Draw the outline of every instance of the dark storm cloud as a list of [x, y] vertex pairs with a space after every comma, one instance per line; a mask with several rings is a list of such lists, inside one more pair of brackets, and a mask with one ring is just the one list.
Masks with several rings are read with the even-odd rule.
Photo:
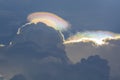
[[82, 59], [81, 62], [80, 62], [76, 64], [71, 64], [71, 63], [67, 57], [64, 48], [64, 44], [63, 46], [61, 37], [58, 32], [48, 27], [43, 24], [38, 24], [36, 25], [29, 25], [23, 28], [22, 29], [20, 34], [15, 36], [13, 40], [12, 39], [13, 44], [5, 47], [0, 48], [0, 74], [1, 74], [6, 78], [12, 80], [55, 80], [89, 80], [87, 79], [96, 80], [109, 80], [109, 73], [110, 69], [107, 60], [100, 58], [102, 57], [96, 56], [91, 56], [87, 59]]

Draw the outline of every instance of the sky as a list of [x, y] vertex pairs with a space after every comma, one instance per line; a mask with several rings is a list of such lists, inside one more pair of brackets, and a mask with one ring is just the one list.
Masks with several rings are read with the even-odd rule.
[[[96, 80], [120, 80], [120, 74], [119, 70], [120, 66], [119, 60], [120, 54], [119, 55], [120, 49], [119, 51], [120, 45], [120, 40], [110, 40], [108, 45], [104, 45], [98, 46], [95, 45], [91, 42], [82, 42], [78, 43], [68, 44], [67, 45], [63, 44], [63, 38], [59, 32], [59, 30], [56, 30], [52, 27], [48, 27], [50, 26], [43, 23], [31, 24], [26, 25], [25, 24], [30, 22], [27, 19], [28, 15], [35, 12], [47, 12], [55, 14], [65, 20], [70, 25], [70, 29], [62, 33], [66, 39], [78, 32], [91, 31], [96, 31], [98, 30], [103, 31], [107, 31], [119, 34], [120, 32], [120, 22], [119, 24], [120, 18], [120, 1], [118, 0], [66, 0], [62, 1], [52, 0], [53, 1], [46, 0], [42, 1], [38, 0], [18, 0], [20, 1], [12, 0], [0, 0], [0, 43], [4, 47], [0, 46], [0, 75], [4, 77], [5, 79], [10, 80], [36, 80], [40, 79], [45, 80], [89, 80], [87, 79]], [[22, 28], [21, 29], [21, 33], [17, 36], [18, 28]], [[23, 28], [20, 27], [24, 25], [26, 26]], [[12, 42], [12, 44], [9, 43]]]

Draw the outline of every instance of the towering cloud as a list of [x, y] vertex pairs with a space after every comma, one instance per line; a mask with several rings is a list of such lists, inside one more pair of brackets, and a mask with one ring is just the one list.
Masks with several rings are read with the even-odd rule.
[[[58, 32], [53, 29], [48, 27], [43, 24], [39, 23], [41, 24], [33, 25], [27, 25], [27, 27], [21, 29], [21, 34], [17, 35], [16, 36], [12, 41], [12, 45], [10, 45], [0, 48], [0, 60], [1, 64], [0, 69], [0, 73], [4, 75], [5, 77], [9, 78], [13, 76], [18, 74], [22, 74], [26, 76], [34, 75], [38, 75], [35, 73], [39, 72], [43, 72], [51, 74], [52, 72], [49, 68], [47, 72], [47, 67], [50, 67], [50, 64], [52, 68], [51, 68], [53, 71], [56, 66], [55, 65], [59, 64], [57, 65], [69, 64], [70, 62], [67, 57], [64, 50], [64, 45], [62, 44], [63, 42], [61, 36], [59, 36], [59, 32]], [[45, 69], [42, 70], [43, 67], [44, 69], [45, 67], [46, 64], [46, 71]], [[55, 70], [56, 71], [58, 68]], [[29, 72], [30, 70], [30, 74]], [[34, 74], [31, 74], [32, 73]]]

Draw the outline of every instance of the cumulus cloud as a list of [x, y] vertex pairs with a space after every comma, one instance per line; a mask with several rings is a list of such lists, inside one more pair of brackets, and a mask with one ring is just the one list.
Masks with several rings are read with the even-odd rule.
[[[30, 66], [34, 63], [38, 64], [43, 62], [44, 64], [46, 60], [48, 63], [49, 61], [54, 62], [67, 63], [68, 59], [66, 56], [64, 49], [64, 46], [62, 44], [62, 40], [60, 36], [59, 36], [57, 31], [55, 31], [51, 28], [47, 28], [44, 24], [40, 24], [36, 25], [32, 25], [26, 28], [24, 28], [22, 29], [22, 33], [20, 35], [16, 35], [16, 36], [12, 41], [12, 45], [9, 45], [2, 48], [0, 48], [1, 58], [3, 54], [3, 61], [7, 62], [3, 64], [5, 64], [10, 67], [6, 69], [4, 66], [0, 68], [0, 69], [4, 71], [3, 68], [7, 70], [5, 71], [7, 73], [12, 70], [12, 73], [20, 72], [24, 72], [24, 65], [26, 65], [30, 64]], [[2, 57], [1, 60], [2, 62]], [[31, 61], [31, 65], [30, 63]]]
[[[41, 24], [33, 25], [28, 25], [28, 26], [21, 29], [21, 34], [15, 36], [13, 40], [12, 41], [12, 45], [10, 45], [3, 47], [0, 48], [0, 63], [1, 61], [0, 70], [0, 74], [2, 74], [6, 79], [15, 80], [23, 79], [24, 80], [35, 80], [39, 79], [44, 80], [56, 80], [54, 79], [61, 80], [78, 80], [82, 79], [83, 80], [87, 80], [90, 76], [92, 80], [97, 80], [101, 79], [104, 80], [108, 80], [109, 78], [109, 70], [110, 72], [109, 66], [107, 61], [98, 56], [92, 56], [87, 59], [85, 59], [77, 64], [72, 64], [70, 60], [68, 58], [66, 54], [64, 45], [62, 44], [63, 42], [58, 32], [53, 29], [48, 27], [43, 24], [39, 23]], [[98, 67], [100, 64], [104, 69], [102, 72], [102, 76], [99, 71], [100, 70], [102, 69]], [[96, 65], [94, 64], [99, 63], [99, 62], [101, 63]], [[93, 68], [96, 67], [96, 69]], [[92, 74], [92, 75], [89, 74], [93, 73]]]
[[70, 60], [74, 63], [75, 63], [79, 62], [82, 58], [86, 58], [90, 56], [91, 55], [98, 55], [102, 57], [102, 58], [107, 60], [109, 63], [110, 69], [111, 67], [110, 74], [112, 79], [113, 77], [113, 80], [114, 80], [115, 77], [119, 78], [120, 75], [119, 70], [120, 65], [119, 62], [120, 59], [119, 58], [120, 54], [118, 53], [120, 52], [119, 48], [120, 40], [116, 40], [116, 41], [114, 40], [109, 41], [110, 44], [97, 47], [92, 45], [92, 43], [82, 43], [82, 42], [80, 43], [68, 45], [66, 45], [66, 52]]
[[[18, 35], [14, 34], [17, 32], [17, 28], [21, 26], [24, 22], [26, 19], [26, 15], [34, 11], [48, 11], [56, 13], [63, 17], [67, 20], [72, 23], [73, 27], [71, 31], [74, 32], [77, 30], [104, 30], [118, 32], [119, 34], [119, 22], [120, 20], [119, 15], [120, 11], [119, 6], [120, 1], [116, 0], [112, 1], [108, 0], [107, 1], [103, 0], [97, 1], [99, 0], [90, 0], [92, 1], [84, 0], [79, 0], [73, 1], [68, 0], [61, 2], [63, 1], [38, 1], [28, 0], [24, 1], [22, 0], [18, 1], [14, 0], [10, 1], [2, 0], [0, 2], [1, 6], [0, 15], [0, 25], [1, 23], [0, 30], [0, 44], [7, 44], [12, 40], [11, 45], [9, 46], [4, 46], [0, 47], [0, 74], [2, 74], [7, 78], [11, 78], [11, 80], [18, 79], [34, 79], [32, 80], [38, 79], [38, 78], [43, 80], [52, 79], [68, 80], [79, 79], [86, 80], [87, 76], [88, 75], [92, 76], [92, 79], [94, 76], [90, 73], [97, 72], [93, 74], [94, 75], [101, 75], [98, 71], [93, 68], [95, 68], [94, 66], [98, 67], [97, 65], [93, 65], [91, 69], [90, 63], [91, 65], [91, 58], [97, 57], [95, 56], [81, 61], [80, 65], [86, 68], [83, 68], [77, 65], [76, 64], [77, 68], [76, 69], [75, 64], [69, 65], [69, 63], [71, 63], [66, 56], [70, 57], [70, 59], [74, 62], [79, 62], [82, 58], [86, 58], [92, 55], [97, 55], [101, 56], [96, 58], [99, 60], [95, 63], [92, 60], [93, 64], [99, 63], [100, 62], [98, 61], [103, 62], [102, 68], [104, 66], [108, 66], [106, 62], [107, 59], [109, 64], [111, 68], [111, 73], [113, 77], [118, 76], [119, 76], [118, 68], [119, 68], [119, 63], [117, 63], [119, 60], [119, 42], [117, 41], [109, 41], [114, 45], [110, 45], [99, 47], [95, 47], [90, 44], [92, 43], [85, 43], [73, 44], [66, 47], [67, 55], [66, 55], [64, 50], [65, 48], [59, 35], [60, 34], [50, 28], [46, 28], [45, 29], [45, 25], [29, 25], [30, 27], [26, 27], [21, 30], [22, 34]], [[104, 75], [101, 76], [102, 80], [108, 80], [109, 74], [109, 68], [107, 67], [108, 68], [104, 70], [107, 76], [108, 77], [103, 79]], [[79, 78], [78, 72], [84, 77]], [[84, 70], [83, 71], [77, 72], [79, 68]], [[97, 79], [98, 80], [100, 79], [98, 77], [91, 80]], [[44, 26], [44, 27], [38, 28], [38, 26]], [[113, 78], [113, 80], [118, 80], [115, 78]], [[70, 6], [72, 5], [76, 4], [75, 5], [77, 6]], [[88, 64], [89, 66], [88, 66], [84, 64]], [[35, 26], [35, 28], [31, 27]], [[93, 71], [89, 70], [92, 69]], [[72, 54], [72, 59], [71, 57]]]

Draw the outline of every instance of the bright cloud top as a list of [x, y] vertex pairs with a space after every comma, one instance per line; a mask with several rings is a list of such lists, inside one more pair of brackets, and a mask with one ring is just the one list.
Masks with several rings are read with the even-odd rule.
[[56, 30], [62, 31], [66, 31], [70, 26], [70, 24], [66, 21], [60, 17], [52, 13], [46, 12], [36, 12], [31, 14], [30, 14], [27, 19], [28, 19], [29, 22], [32, 23], [36, 24], [41, 22], [42, 23], [46, 24], [46, 25], [55, 29]]
[[115, 40], [120, 39], [120, 34], [112, 33], [114, 32], [104, 31], [87, 31], [83, 32], [79, 32], [72, 36], [71, 36], [66, 40], [65, 40], [64, 44], [76, 43], [83, 42], [92, 42], [96, 45], [101, 45], [108, 44], [107, 40]]

